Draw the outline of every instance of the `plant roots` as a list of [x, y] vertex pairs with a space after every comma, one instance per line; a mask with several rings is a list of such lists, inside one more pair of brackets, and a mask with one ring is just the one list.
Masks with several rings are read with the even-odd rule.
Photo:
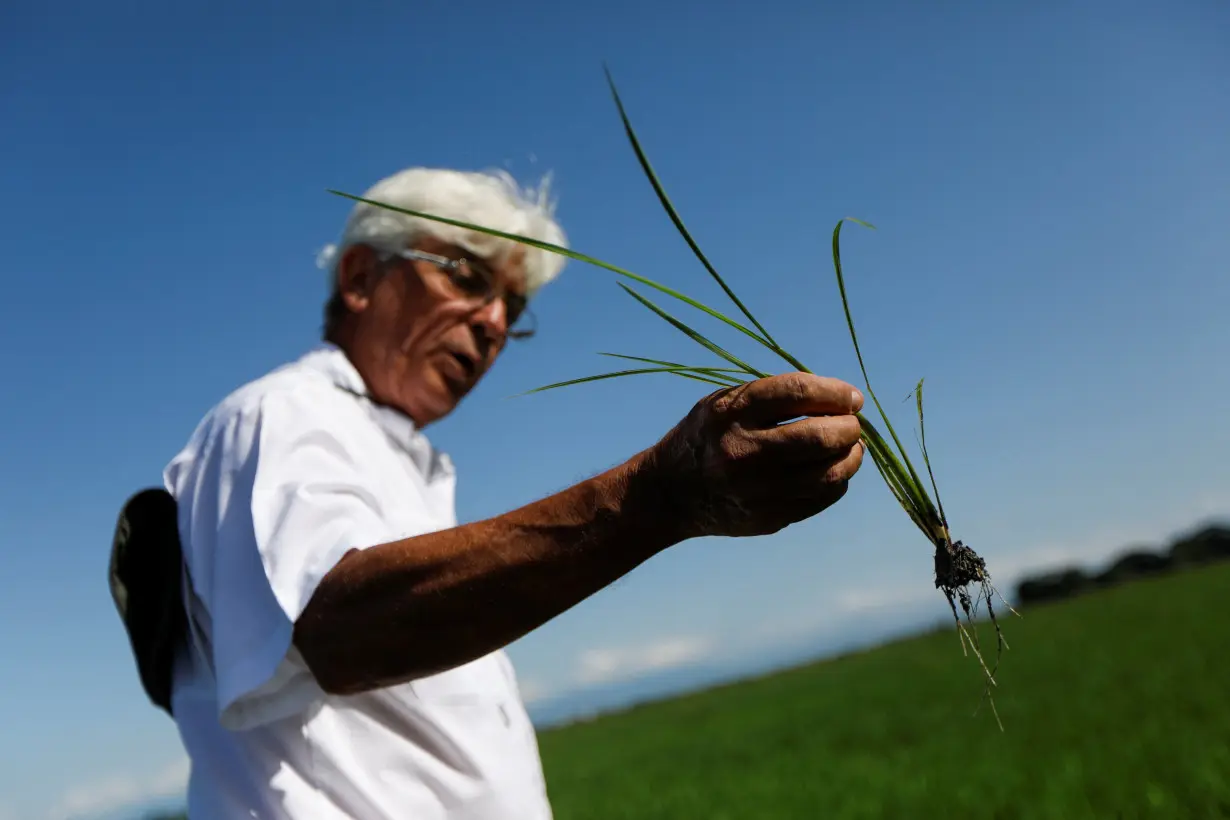
[[[972, 650], [982, 669], [986, 680], [983, 695], [989, 705], [1002, 732], [1003, 726], [991, 695], [991, 687], [998, 685], [994, 678], [1003, 650], [1008, 648], [993, 607], [993, 598], [998, 596], [1010, 612], [1019, 615], [1004, 599], [991, 583], [985, 560], [972, 549], [961, 542], [944, 540], [936, 543], [934, 558], [935, 570], [935, 586], [945, 594], [953, 614], [964, 655]], [[981, 652], [974, 619], [981, 602], [985, 602], [990, 620], [996, 632], [997, 648], [994, 665], [989, 668]], [[958, 610], [958, 603], [967, 623], [962, 623]]]

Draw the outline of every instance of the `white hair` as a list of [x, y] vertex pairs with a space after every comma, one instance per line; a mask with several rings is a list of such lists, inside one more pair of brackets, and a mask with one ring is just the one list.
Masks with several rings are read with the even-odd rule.
[[[523, 189], [504, 171], [474, 172], [429, 168], [407, 168], [377, 182], [364, 194], [363, 198], [437, 216], [462, 221], [566, 248], [566, 237], [554, 217], [554, 204], [548, 200], [550, 177], [545, 177], [536, 188]], [[498, 237], [360, 202], [353, 207], [338, 244], [326, 247], [317, 262], [331, 271], [331, 287], [336, 285], [336, 264], [347, 247], [361, 243], [388, 252], [399, 250], [418, 238], [429, 236], [457, 246], [486, 260], [499, 261], [518, 248], [523, 251], [526, 290], [532, 294], [559, 275], [566, 261], [564, 256]]]

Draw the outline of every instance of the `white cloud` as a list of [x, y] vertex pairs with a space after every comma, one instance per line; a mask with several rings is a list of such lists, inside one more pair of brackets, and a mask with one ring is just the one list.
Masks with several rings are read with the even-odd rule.
[[73, 787], [66, 791], [48, 813], [48, 820], [77, 820], [136, 805], [145, 801], [174, 797], [185, 792], [189, 769], [188, 758], [182, 758], [151, 777], [143, 778], [131, 775], [117, 775]]
[[583, 652], [578, 660], [577, 678], [580, 683], [590, 685], [631, 678], [647, 672], [659, 671], [692, 663], [708, 655], [712, 649], [712, 641], [708, 638], [681, 636], [656, 641], [652, 643], [633, 647], [593, 649]]

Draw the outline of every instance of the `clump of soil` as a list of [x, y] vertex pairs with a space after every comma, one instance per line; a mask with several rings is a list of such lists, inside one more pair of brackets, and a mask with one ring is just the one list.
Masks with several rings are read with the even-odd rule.
[[[954, 615], [964, 653], [968, 644], [983, 669], [986, 680], [984, 694], [1002, 731], [1003, 727], [990, 694], [991, 687], [997, 685], [994, 678], [1003, 650], [1008, 648], [993, 607], [993, 597], [998, 596], [1008, 609], [1018, 615], [993, 586], [984, 559], [971, 548], [959, 541], [942, 540], [937, 542], [934, 555], [935, 575], [935, 586], [945, 594]], [[989, 669], [982, 655], [974, 621], [979, 605], [985, 602], [990, 620], [996, 632], [997, 648], [994, 666]], [[963, 625], [957, 610], [958, 604], [967, 622]]]

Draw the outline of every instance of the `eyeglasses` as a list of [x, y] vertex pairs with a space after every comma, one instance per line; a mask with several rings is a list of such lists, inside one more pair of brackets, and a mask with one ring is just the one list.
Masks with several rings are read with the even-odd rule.
[[429, 262], [445, 272], [454, 288], [465, 298], [480, 300], [482, 307], [501, 297], [505, 305], [507, 336], [512, 339], [524, 339], [533, 336], [536, 330], [536, 320], [530, 310], [525, 296], [497, 286], [495, 276], [486, 265], [476, 264], [465, 258], [454, 259], [414, 249], [404, 249], [388, 253], [384, 256], [395, 256], [403, 259]]

